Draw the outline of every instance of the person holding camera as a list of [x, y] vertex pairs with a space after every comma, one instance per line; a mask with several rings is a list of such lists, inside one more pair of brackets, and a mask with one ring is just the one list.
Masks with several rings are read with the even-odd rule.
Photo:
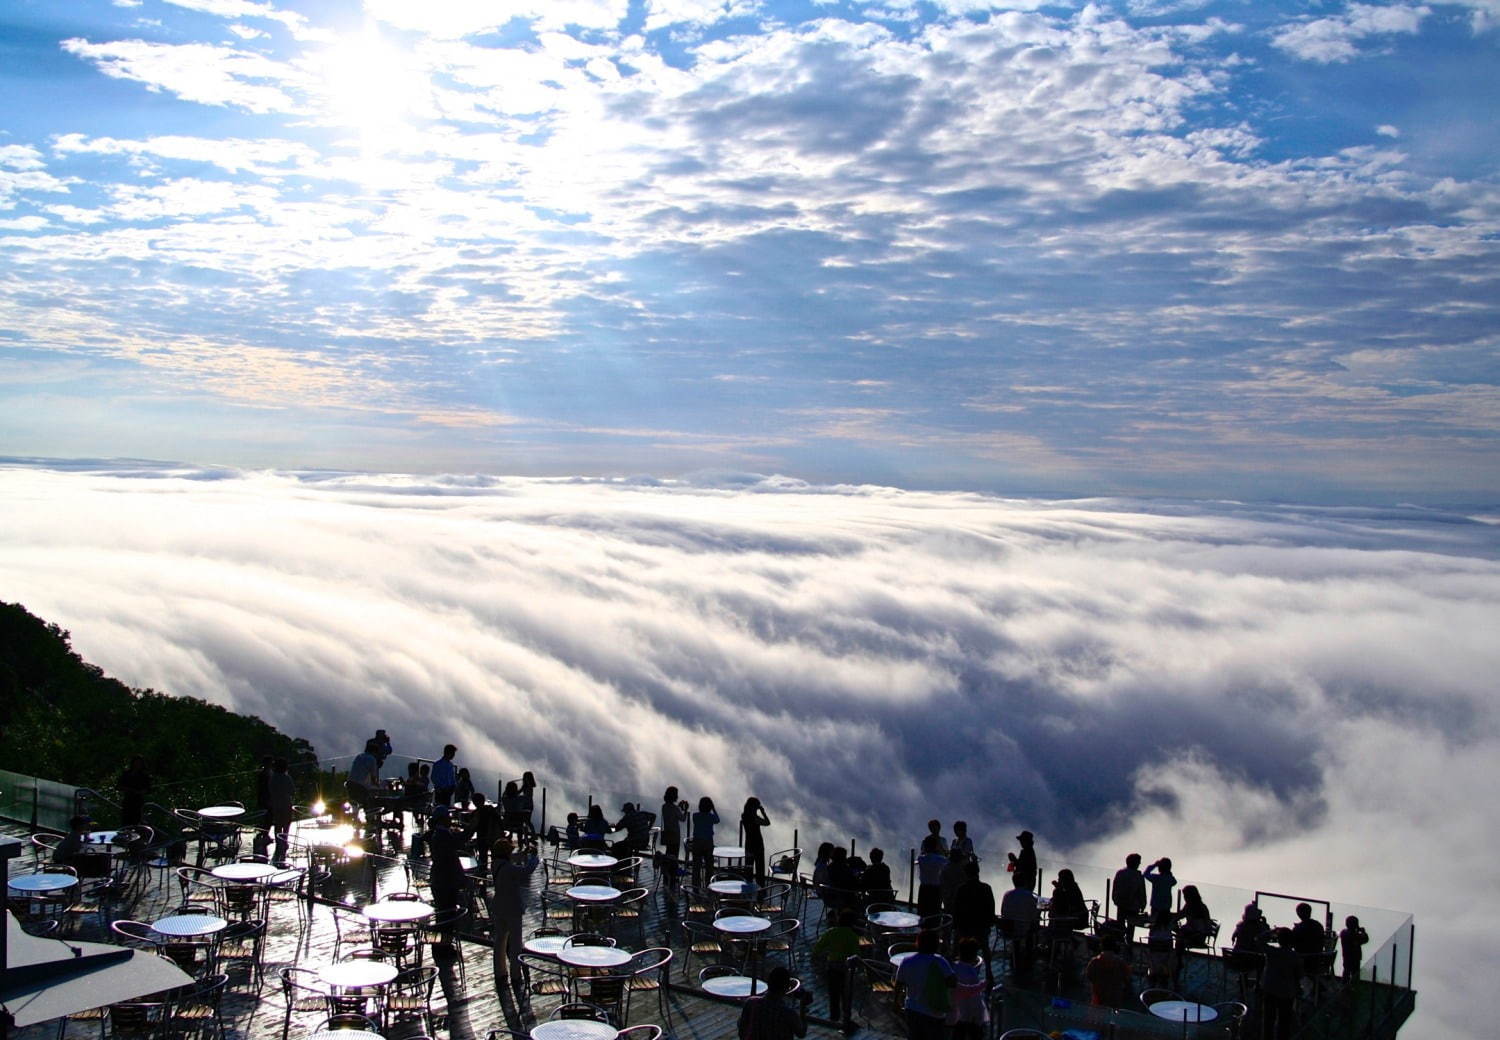
[[807, 1032], [806, 1012], [813, 997], [806, 990], [799, 990], [793, 1003], [786, 999], [792, 981], [789, 971], [783, 966], [777, 964], [765, 979], [766, 991], [763, 996], [752, 998], [746, 1001], [738, 1021], [738, 1040], [789, 1040], [806, 1036]]

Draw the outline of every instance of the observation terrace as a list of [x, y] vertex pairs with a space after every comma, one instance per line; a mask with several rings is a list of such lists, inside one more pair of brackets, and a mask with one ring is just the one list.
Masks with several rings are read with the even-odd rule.
[[[265, 884], [237, 884], [178, 867], [202, 865], [205, 871], [251, 857], [259, 829], [255, 816], [192, 820], [192, 811], [240, 800], [253, 803], [254, 776], [237, 775], [159, 786], [145, 818], [158, 837], [148, 856], [116, 851], [102, 877], [81, 879], [55, 899], [39, 900], [13, 887], [8, 893], [11, 910], [39, 930], [52, 918], [67, 939], [125, 943], [111, 921], [159, 922], [186, 901], [209, 905], [234, 937], [238, 920], [267, 921], [262, 944], [207, 937], [188, 965], [198, 975], [229, 974], [221, 1002], [223, 1035], [238, 1040], [300, 1040], [314, 1036], [331, 1011], [328, 991], [360, 1004], [388, 1040], [425, 1036], [466, 1040], [526, 1038], [570, 998], [608, 1004], [617, 1026], [658, 1025], [670, 1040], [733, 1040], [741, 1004], [706, 991], [718, 974], [763, 976], [772, 965], [784, 964], [809, 994], [809, 1036], [840, 1037], [812, 946], [830, 922], [826, 893], [811, 884], [812, 856], [778, 851], [821, 841], [778, 815], [766, 836], [773, 876], [754, 894], [697, 891], [654, 849], [637, 863], [594, 870], [568, 863], [574, 851], [541, 842], [542, 863], [532, 877], [523, 933], [597, 934], [634, 955], [613, 969], [568, 968], [553, 954], [526, 958], [532, 969], [522, 993], [496, 985], [485, 873], [472, 873], [468, 913], [450, 938], [459, 956], [435, 949], [430, 917], [401, 928], [369, 919], [361, 908], [398, 896], [431, 903], [427, 858], [411, 845], [420, 821], [393, 806], [378, 826], [359, 828], [341, 802], [343, 757], [304, 767], [299, 782], [311, 797], [320, 785], [328, 804], [296, 822], [287, 872], [275, 872]], [[1357, 976], [1347, 982], [1328, 969], [1305, 979], [1295, 1009], [1297, 1040], [1393, 1038], [1412, 1012], [1412, 918], [1305, 896], [1238, 890], [1196, 882], [1225, 935], [1181, 955], [1173, 987], [1185, 1003], [1201, 1006], [1204, 1021], [1170, 1022], [1141, 1005], [1152, 958], [1141, 928], [1124, 952], [1132, 968], [1131, 994], [1121, 1010], [1091, 1007], [1082, 969], [1108, 925], [1101, 912], [1076, 931], [1050, 937], [1032, 967], [1022, 972], [1015, 944], [995, 934], [986, 993], [990, 1038], [1024, 1026], [1071, 1038], [1260, 1036], [1255, 969], [1221, 953], [1240, 908], [1257, 901], [1272, 925], [1291, 924], [1294, 903], [1308, 901], [1335, 932], [1346, 914], [1357, 914], [1371, 937]], [[68, 817], [83, 807], [101, 830], [113, 827], [118, 811], [107, 794], [0, 771], [0, 830], [28, 844], [7, 866], [11, 880], [47, 870], [48, 855], [31, 836], [64, 829]], [[852, 976], [857, 1034], [875, 1040], [906, 1035], [888, 965], [912, 933], [880, 928], [861, 916], [862, 960]], [[385, 947], [396, 968], [434, 968], [429, 997], [379, 985], [353, 1001], [330, 985], [293, 993], [282, 981], [285, 968], [318, 970], [347, 961], [355, 950]], [[127, 1013], [49, 1021], [11, 1031], [27, 1040], [114, 1035], [162, 1036], [219, 1031], [184, 1007], [143, 1029]], [[539, 834], [598, 801], [612, 818], [625, 800], [656, 809], [653, 795], [549, 786], [537, 789], [535, 820]], [[1061, 867], [1072, 869], [1092, 907], [1107, 907], [1112, 868], [1041, 861], [1037, 889], [1044, 892]], [[915, 851], [895, 840], [885, 842], [899, 910], [912, 910]], [[714, 918], [725, 913], [779, 921], [774, 942], [714, 930]], [[1010, 887], [1002, 850], [980, 847], [982, 876], [1000, 895]], [[566, 894], [580, 879], [608, 883], [627, 896], [587, 904]], [[136, 946], [167, 952], [169, 938], [148, 933]], [[723, 811], [720, 842], [732, 842], [732, 812]], [[406, 759], [393, 755], [381, 772], [405, 774]], [[715, 876], [735, 875], [738, 863], [726, 858]], [[623, 988], [596, 978], [625, 976]], [[651, 1040], [652, 1029], [624, 1040]], [[1237, 1001], [1249, 1006], [1239, 1022]]]

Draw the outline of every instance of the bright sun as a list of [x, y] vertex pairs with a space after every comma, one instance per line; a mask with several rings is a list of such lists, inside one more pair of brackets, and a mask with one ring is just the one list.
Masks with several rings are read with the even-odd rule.
[[402, 135], [412, 119], [427, 115], [431, 107], [431, 86], [427, 73], [412, 52], [387, 41], [375, 27], [369, 26], [357, 34], [346, 37], [320, 54], [319, 63], [329, 122], [355, 130], [367, 145], [377, 143], [382, 139]]

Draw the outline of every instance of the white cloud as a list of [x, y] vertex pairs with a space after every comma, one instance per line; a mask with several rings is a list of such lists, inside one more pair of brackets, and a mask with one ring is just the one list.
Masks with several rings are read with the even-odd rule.
[[153, 91], [167, 90], [186, 100], [208, 105], [240, 107], [252, 113], [295, 112], [299, 109], [288, 88], [307, 86], [307, 78], [290, 66], [258, 54], [211, 44], [168, 44], [137, 40], [128, 40], [97, 43], [75, 38], [63, 41], [62, 49], [96, 65], [106, 76], [140, 82]]
[[[1490, 686], [1499, 664], [1500, 550], [1494, 526], [1436, 512], [1107, 501], [1048, 502], [807, 484], [725, 472], [682, 483], [303, 475], [143, 468], [74, 473], [0, 469], [0, 566], [6, 596], [71, 630], [79, 652], [129, 682], [231, 705], [312, 740], [324, 755], [348, 754], [374, 725], [390, 728], [402, 752], [423, 753], [458, 735], [463, 761], [485, 777], [534, 767], [546, 782], [615, 797], [653, 794], [669, 781], [729, 804], [753, 792], [768, 804], [779, 836], [800, 825], [805, 844], [852, 835], [903, 851], [934, 809], [970, 821], [990, 865], [1018, 823], [1038, 831], [1044, 854], [1109, 865], [1124, 850], [1173, 855], [1185, 880], [1275, 889], [1418, 912], [1421, 1012], [1444, 1036], [1486, 1036], [1487, 1012], [1471, 999], [1488, 961], [1471, 913], [1500, 835], [1494, 801], [1465, 795], [1493, 787], [1500, 720]], [[1233, 917], [1232, 895], [1210, 890], [1220, 919]]]
[[1273, 34], [1272, 44], [1302, 59], [1323, 63], [1347, 62], [1359, 56], [1359, 43], [1369, 37], [1396, 34], [1413, 34], [1419, 31], [1421, 23], [1432, 11], [1429, 7], [1409, 4], [1374, 5], [1354, 3], [1339, 15], [1299, 22], [1284, 27]]

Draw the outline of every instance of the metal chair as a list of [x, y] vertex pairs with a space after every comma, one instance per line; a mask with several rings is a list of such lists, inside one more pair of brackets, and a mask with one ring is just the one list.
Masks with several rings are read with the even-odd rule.
[[1232, 1040], [1238, 1040], [1244, 1020], [1248, 1012], [1248, 1008], [1245, 1003], [1237, 1001], [1227, 1001], [1212, 1005], [1214, 1009], [1218, 1014], [1219, 1018], [1228, 1024]]
[[249, 967], [249, 978], [254, 982], [256, 993], [260, 991], [263, 981], [263, 966], [264, 950], [267, 932], [267, 923], [264, 919], [234, 922], [221, 932], [216, 953], [217, 963], [220, 967], [237, 964]]
[[670, 948], [658, 947], [643, 950], [634, 954], [626, 969], [630, 976], [630, 987], [637, 992], [656, 991], [660, 1012], [664, 1021], [670, 1026], [672, 1022], [671, 1011], [668, 995], [670, 968], [674, 953]]
[[1149, 988], [1140, 992], [1139, 999], [1143, 1009], [1149, 1011], [1152, 1004], [1168, 1000], [1179, 1001], [1184, 999], [1181, 995], [1171, 990], [1160, 988]]
[[385, 999], [386, 1025], [418, 1017], [429, 1034], [435, 1027], [435, 1017], [432, 1008], [432, 997], [438, 975], [437, 968], [430, 966], [411, 968], [398, 976], [388, 989]]
[[379, 1025], [367, 1015], [341, 1013], [328, 1016], [313, 1032], [320, 1032], [344, 1030], [359, 1030], [371, 1032], [379, 1032]]
[[629, 974], [610, 971], [600, 971], [575, 978], [575, 990], [579, 1002], [593, 1005], [604, 1010], [610, 1023], [618, 1028], [627, 1022], [631, 989]]
[[685, 920], [680, 922], [685, 934], [683, 961], [684, 979], [689, 978], [689, 967], [693, 958], [696, 957], [706, 964], [720, 962], [726, 954], [718, 932], [709, 924], [699, 921]]
[[122, 919], [111, 922], [110, 928], [112, 932], [122, 938], [128, 946], [154, 952], [161, 946], [154, 937], [152, 926], [144, 922]]
[[327, 999], [330, 991], [315, 971], [294, 967], [282, 968], [280, 974], [285, 1005], [285, 1013], [282, 1040], [287, 1040], [292, 1014], [298, 1013], [325, 1015], [327, 1008]]
[[174, 991], [170, 995], [169, 1023], [175, 1036], [191, 1036], [208, 1033], [210, 1026], [218, 1037], [224, 1037], [225, 1030], [221, 1007], [223, 995], [228, 982], [228, 974], [217, 973]]
[[605, 1009], [586, 1002], [570, 1002], [559, 1006], [549, 1015], [549, 1020], [573, 1019], [591, 1020], [606, 1023], [610, 1022], [609, 1015]]
[[654, 1024], [644, 1024], [620, 1029], [617, 1037], [626, 1040], [661, 1040], [664, 1034], [662, 1027]]

